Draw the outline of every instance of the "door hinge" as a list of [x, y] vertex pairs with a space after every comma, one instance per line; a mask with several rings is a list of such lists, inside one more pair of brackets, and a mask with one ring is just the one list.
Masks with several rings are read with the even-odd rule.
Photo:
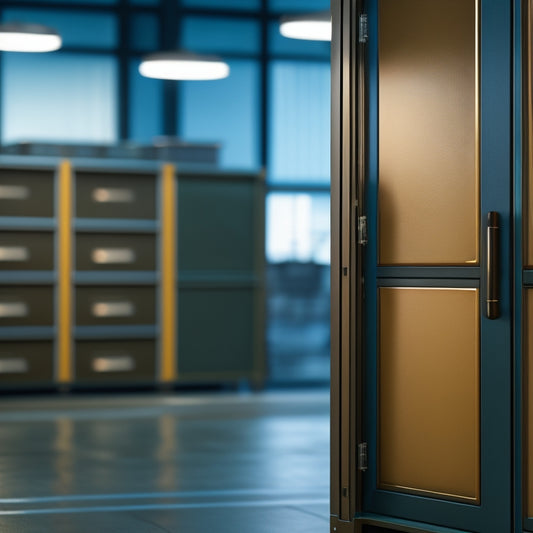
[[365, 14], [361, 14], [359, 17], [359, 43], [366, 43], [368, 40], [368, 16]]
[[363, 472], [367, 470], [368, 467], [367, 462], [368, 464], [368, 460], [367, 443], [366, 442], [358, 444], [358, 469]]
[[362, 245], [366, 245], [368, 241], [367, 236], [367, 217], [365, 216], [359, 216], [358, 219], [358, 244]]

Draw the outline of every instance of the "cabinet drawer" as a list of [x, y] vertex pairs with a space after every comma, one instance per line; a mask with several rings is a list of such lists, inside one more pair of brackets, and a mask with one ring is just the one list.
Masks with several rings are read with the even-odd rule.
[[77, 271], [96, 270], [152, 271], [156, 269], [156, 247], [154, 235], [134, 234], [78, 234], [76, 238], [76, 267]]
[[36, 383], [51, 383], [54, 378], [54, 367], [53, 342], [37, 341], [35, 342], [0, 342], [0, 386], [4, 384]]
[[83, 218], [115, 218], [138, 219], [156, 219], [156, 175], [142, 175], [122, 173], [118, 174], [90, 173], [77, 171], [76, 176], [76, 217]]
[[54, 267], [54, 241], [52, 233], [42, 232], [2, 232], [0, 235], [0, 270], [52, 270]]
[[0, 172], [0, 215], [5, 216], [19, 216], [54, 217], [54, 171], [40, 171], [4, 168]]
[[121, 341], [77, 341], [75, 348], [76, 354], [75, 358], [76, 380], [84, 382], [116, 382], [120, 381], [127, 382], [155, 381], [156, 359], [155, 355], [156, 345], [152, 340]]
[[127, 286], [111, 287], [77, 287], [76, 292], [76, 325], [122, 325], [141, 324], [150, 325], [156, 323], [156, 290], [152, 287], [131, 287]]
[[52, 287], [14, 287], [0, 287], [0, 327], [11, 326], [52, 326], [54, 323], [54, 292]]

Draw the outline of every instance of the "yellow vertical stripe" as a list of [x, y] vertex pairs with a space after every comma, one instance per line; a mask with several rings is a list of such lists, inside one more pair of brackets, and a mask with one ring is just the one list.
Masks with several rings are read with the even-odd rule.
[[58, 382], [67, 383], [72, 380], [71, 337], [72, 308], [71, 289], [72, 251], [72, 235], [71, 230], [72, 208], [72, 169], [69, 161], [64, 161], [60, 164], [59, 173], [58, 234], [58, 277], [59, 289], [58, 306]]
[[177, 327], [176, 320], [177, 266], [176, 255], [177, 244], [176, 223], [176, 175], [174, 165], [166, 164], [162, 171], [161, 204], [162, 208], [161, 217], [161, 337], [162, 356], [160, 380], [164, 382], [170, 382], [176, 379], [177, 374], [176, 363], [177, 352], [176, 331]]

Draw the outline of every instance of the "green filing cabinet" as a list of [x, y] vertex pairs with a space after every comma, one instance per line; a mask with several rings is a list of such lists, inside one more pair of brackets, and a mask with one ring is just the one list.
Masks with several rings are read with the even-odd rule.
[[215, 382], [245, 379], [261, 384], [264, 374], [264, 180], [263, 174], [227, 173], [182, 173], [178, 174], [178, 343], [177, 372], [178, 380], [188, 382]]
[[158, 381], [157, 368], [161, 354], [159, 348], [159, 305], [161, 290], [158, 284], [160, 239], [158, 194], [160, 175], [159, 165], [108, 164], [105, 160], [73, 164], [73, 215], [74, 241], [72, 253], [75, 285], [72, 294], [74, 315], [72, 356], [73, 360], [73, 383], [77, 386], [125, 386], [152, 385]]
[[179, 170], [169, 164], [99, 160], [60, 161], [46, 157], [0, 157], [0, 389], [49, 386], [80, 387], [232, 383], [247, 380], [260, 384], [264, 376], [264, 174], [191, 170]]
[[53, 386], [55, 378], [55, 349], [57, 280], [55, 275], [56, 255], [54, 232], [56, 225], [56, 210], [57, 168], [54, 164], [37, 166], [25, 161], [25, 163], [0, 165], [0, 388], [20, 388]]

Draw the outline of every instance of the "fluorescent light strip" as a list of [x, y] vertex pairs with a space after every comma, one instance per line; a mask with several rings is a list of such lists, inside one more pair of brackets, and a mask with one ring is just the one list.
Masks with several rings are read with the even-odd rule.
[[6, 24], [0, 24], [0, 51], [17, 52], [49, 52], [54, 51], [60, 48], [62, 44], [62, 40], [59, 34], [52, 29], [42, 25], [34, 24], [4, 23]]
[[331, 13], [327, 11], [325, 12], [319, 12], [281, 17], [280, 23], [280, 33], [284, 36], [288, 38], [321, 41], [331, 41], [332, 32]]
[[302, 20], [300, 21], [288, 21], [283, 23], [280, 27], [280, 31], [283, 36], [289, 38], [306, 40], [327, 41], [331, 41], [332, 30], [330, 21], [320, 21]]
[[150, 78], [172, 80], [213, 80], [225, 78], [229, 75], [230, 69], [228, 65], [217, 58], [197, 56], [192, 54], [185, 54], [177, 52], [165, 52], [148, 56], [143, 59], [139, 67], [139, 72], [144, 76]]

